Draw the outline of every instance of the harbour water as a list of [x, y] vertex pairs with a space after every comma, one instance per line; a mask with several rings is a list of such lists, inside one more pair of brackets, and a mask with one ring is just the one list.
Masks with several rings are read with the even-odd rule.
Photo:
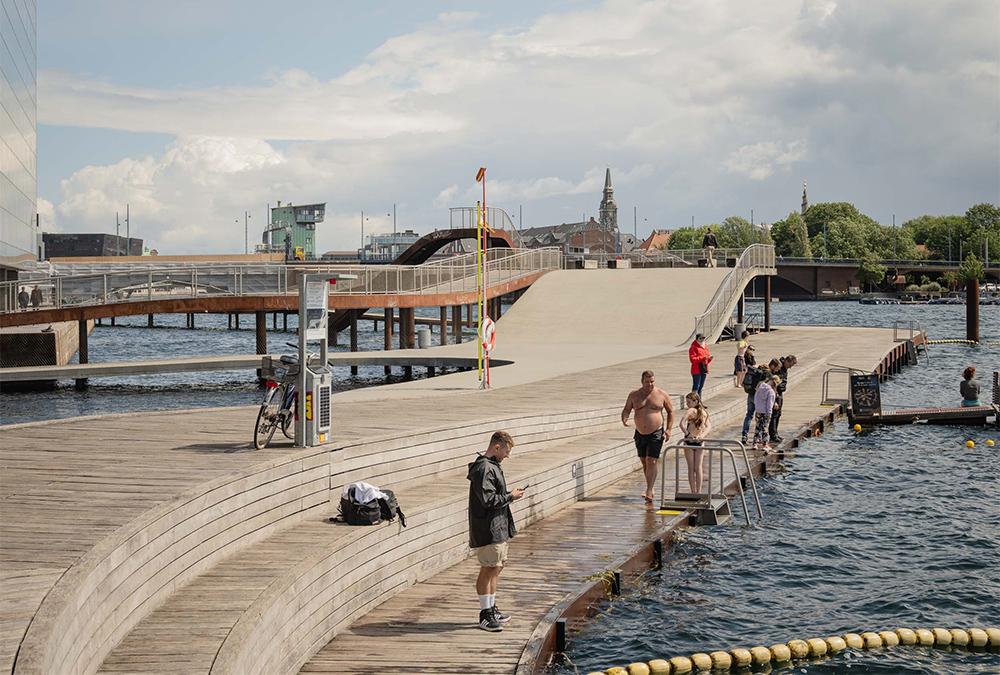
[[[857, 435], [842, 421], [821, 437], [807, 440], [781, 468], [760, 483], [765, 520], [748, 528], [735, 521], [728, 526], [685, 530], [661, 571], [648, 573], [633, 591], [605, 606], [571, 638], [568, 663], [555, 673], [588, 672], [618, 664], [720, 649], [769, 645], [794, 639], [900, 627], [1000, 626], [1000, 433], [995, 429], [920, 425], [879, 428]], [[958, 404], [958, 383], [965, 365], [977, 364], [985, 396], [989, 390], [988, 372], [1000, 366], [1000, 346], [932, 345], [929, 362], [910, 368], [883, 385], [883, 403], [894, 407]], [[789, 673], [938, 673], [983, 674], [1000, 672], [1000, 656], [925, 648], [899, 648], [873, 652], [849, 652], [825, 661], [796, 665]], [[885, 318], [918, 318], [934, 337], [962, 337], [964, 308], [933, 306], [874, 307], [851, 304], [781, 303], [779, 322], [885, 325]], [[996, 339], [1000, 312], [984, 314], [983, 337]]]
[[[240, 370], [92, 379], [86, 391], [76, 391], [71, 381], [64, 381], [53, 391], [26, 393], [0, 393], [0, 425], [95, 414], [202, 407], [251, 405], [259, 403], [261, 394], [252, 371]], [[196, 315], [197, 329], [185, 329], [183, 315], [156, 315], [154, 328], [147, 328], [145, 316], [123, 317], [114, 325], [96, 326], [90, 338], [90, 362], [252, 353], [255, 347], [253, 320], [248, 316], [239, 330], [228, 330], [226, 315]], [[964, 337], [964, 306], [905, 305], [888, 307], [863, 305], [852, 302], [775, 302], [772, 314], [775, 325], [891, 326], [894, 319], [919, 321], [933, 338]], [[402, 375], [396, 372], [387, 379], [381, 367], [361, 367], [357, 376], [351, 376], [349, 368], [334, 369], [334, 388], [338, 391], [399, 381]], [[295, 341], [296, 316], [289, 316], [288, 331], [268, 331], [269, 350], [273, 353], [288, 353], [294, 350], [285, 343]], [[982, 335], [984, 340], [1000, 340], [1000, 308], [984, 307], [982, 311]], [[359, 322], [359, 350], [366, 351], [383, 349], [382, 331], [373, 331], [371, 321]], [[418, 316], [437, 317], [437, 309], [417, 309]], [[340, 345], [332, 351], [348, 351], [346, 334], [341, 334]], [[759, 313], [761, 305], [750, 302], [747, 313]], [[503, 341], [502, 320], [498, 325], [498, 342]], [[466, 340], [474, 338], [474, 329], [466, 328]], [[413, 377], [423, 377], [422, 369], [416, 368]], [[975, 355], [976, 348], [971, 348], [970, 359]]]

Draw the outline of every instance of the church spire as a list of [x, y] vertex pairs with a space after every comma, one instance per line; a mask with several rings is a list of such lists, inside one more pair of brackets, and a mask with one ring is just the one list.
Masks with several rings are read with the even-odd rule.
[[607, 167], [605, 185], [603, 192], [603, 198], [600, 205], [600, 221], [602, 228], [608, 231], [617, 231], [618, 227], [617, 218], [617, 205], [614, 199], [611, 179], [610, 168]]
[[604, 191], [605, 195], [613, 194], [613, 189], [611, 179], [610, 168], [606, 168], [606, 178], [605, 182]]
[[804, 178], [803, 183], [803, 187], [801, 209], [801, 213], [804, 217], [809, 205], [808, 203], [807, 192], [807, 182]]

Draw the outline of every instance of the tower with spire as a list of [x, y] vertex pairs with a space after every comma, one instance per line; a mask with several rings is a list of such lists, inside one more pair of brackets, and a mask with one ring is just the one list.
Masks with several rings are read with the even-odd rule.
[[610, 168], [606, 169], [606, 177], [602, 200], [600, 204], [599, 216], [601, 228], [606, 231], [613, 233], [616, 238], [618, 236], [617, 213], [617, 205], [613, 196], [613, 189], [611, 179]]
[[804, 217], [808, 208], [807, 187], [807, 182], [804, 178], [803, 183], [803, 187], [801, 207], [801, 213]]

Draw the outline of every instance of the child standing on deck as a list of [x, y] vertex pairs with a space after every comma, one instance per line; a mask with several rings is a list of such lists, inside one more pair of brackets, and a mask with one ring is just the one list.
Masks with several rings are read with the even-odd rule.
[[780, 376], [774, 375], [762, 381], [757, 387], [754, 398], [754, 412], [755, 426], [753, 440], [753, 449], [770, 450], [768, 429], [773, 408], [775, 403], [777, 389], [781, 381]]
[[695, 391], [686, 395], [686, 411], [679, 424], [681, 430], [684, 434], [684, 444], [692, 447], [685, 447], [684, 452], [689, 484], [692, 493], [701, 493], [704, 476], [703, 460], [704, 456], [704, 440], [711, 431], [711, 422], [707, 411], [699, 395]]

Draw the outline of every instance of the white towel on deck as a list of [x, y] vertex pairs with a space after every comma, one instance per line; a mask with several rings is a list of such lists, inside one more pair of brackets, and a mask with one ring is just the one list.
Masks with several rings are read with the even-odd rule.
[[350, 498], [350, 491], [354, 489], [354, 497], [357, 502], [362, 503], [366, 503], [378, 499], [385, 499], [387, 496], [376, 487], [365, 482], [354, 482], [344, 486], [342, 494], [344, 498]]

